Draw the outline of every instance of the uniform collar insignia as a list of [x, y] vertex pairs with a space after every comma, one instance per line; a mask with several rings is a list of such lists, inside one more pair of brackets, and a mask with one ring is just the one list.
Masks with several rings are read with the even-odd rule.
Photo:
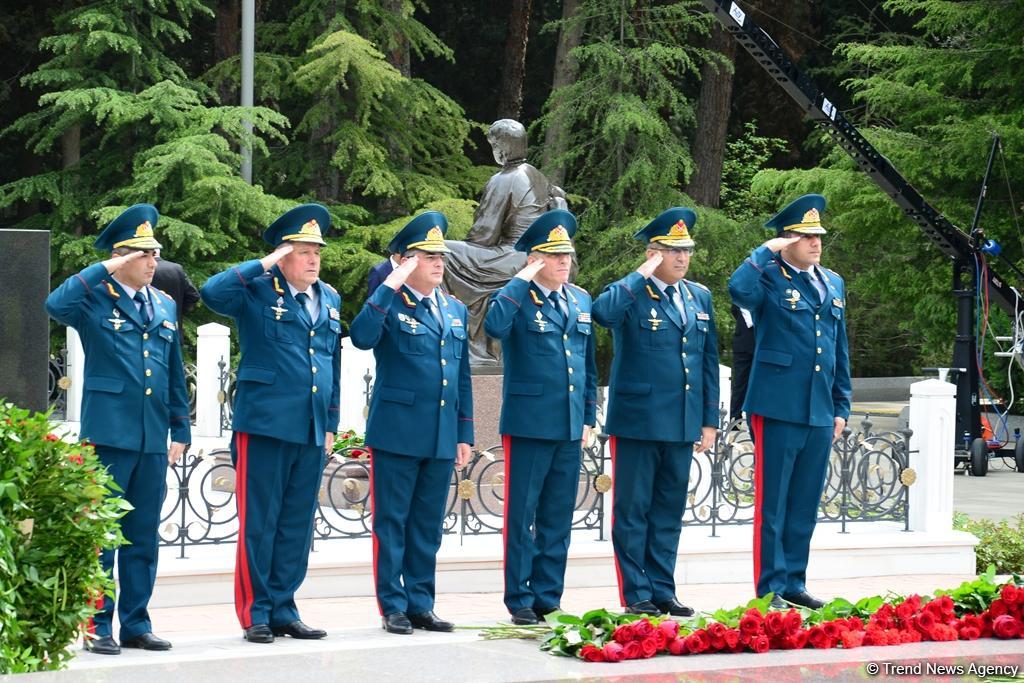
[[407, 307], [415, 309], [417, 307], [417, 303], [411, 298], [407, 292], [403, 290], [401, 293], [402, 297], [403, 297], [404, 303]]
[[536, 306], [544, 306], [544, 301], [540, 298], [535, 290], [531, 288], [529, 291], [532, 299]]
[[283, 296], [285, 293], [284, 289], [281, 287], [278, 276], [273, 276], [273, 288], [275, 292], [279, 295]]
[[103, 282], [106, 286], [109, 295], [116, 300], [120, 298], [120, 293], [116, 291], [113, 284], [105, 280]]
[[646, 284], [646, 289], [648, 294], [651, 299], [656, 301], [660, 300], [660, 297], [653, 289], [650, 284]]

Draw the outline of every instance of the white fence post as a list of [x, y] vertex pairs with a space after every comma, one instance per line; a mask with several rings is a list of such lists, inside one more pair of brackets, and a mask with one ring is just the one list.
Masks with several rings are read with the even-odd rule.
[[69, 422], [80, 422], [84, 380], [84, 362], [85, 358], [84, 351], [79, 335], [73, 327], [67, 326], [66, 331], [66, 356], [65, 375], [71, 382], [66, 392], [65, 413], [65, 420]]
[[347, 336], [342, 342], [340, 370], [340, 403], [339, 430], [351, 429], [361, 434], [365, 432], [366, 418], [364, 411], [366, 404], [365, 390], [366, 386], [365, 376], [368, 372], [371, 377], [371, 387], [376, 374], [375, 359], [372, 350], [362, 350], [355, 347]]
[[719, 364], [719, 393], [720, 391], [719, 403], [720, 407], [726, 411], [725, 419], [726, 425], [733, 417], [731, 414], [731, 381], [732, 371], [731, 367]]
[[909, 463], [916, 473], [916, 479], [909, 489], [909, 521], [911, 530], [927, 532], [947, 532], [952, 530], [955, 423], [955, 385], [935, 379], [912, 383], [909, 417], [909, 427], [913, 432], [910, 443]]
[[221, 387], [220, 379], [221, 369], [219, 362], [225, 362], [224, 372], [230, 371], [230, 328], [217, 323], [208, 323], [197, 328], [196, 377], [196, 427], [195, 432], [196, 436], [216, 437], [221, 435], [221, 407], [218, 398]]

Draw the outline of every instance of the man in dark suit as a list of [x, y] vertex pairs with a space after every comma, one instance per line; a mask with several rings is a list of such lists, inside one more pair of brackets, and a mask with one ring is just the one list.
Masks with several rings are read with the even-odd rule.
[[247, 641], [266, 644], [283, 635], [301, 639], [319, 639], [327, 635], [324, 630], [309, 627], [300, 620], [294, 597], [306, 574], [319, 487], [327, 453], [331, 452], [339, 418], [340, 399], [341, 299], [335, 289], [319, 279], [320, 251], [331, 220], [327, 209], [319, 204], [305, 204], [290, 210], [271, 224], [262, 237], [276, 250], [263, 258], [247, 261], [210, 278], [201, 289], [202, 301], [213, 310], [236, 319], [241, 352], [233, 416], [232, 457], [237, 472], [236, 495], [240, 528], [236, 554], [235, 601], [237, 615]]
[[487, 334], [501, 341], [505, 369], [500, 424], [505, 461], [504, 534], [505, 604], [515, 624], [536, 624], [541, 617], [560, 608], [573, 514], [579, 484], [581, 449], [596, 421], [597, 394], [594, 333], [591, 318], [591, 296], [584, 290], [568, 283], [574, 249], [571, 239], [578, 227], [574, 214], [560, 209], [546, 212], [535, 220], [516, 243], [515, 249], [527, 253], [527, 266], [493, 295], [484, 321]]
[[805, 583], [810, 541], [815, 527], [833, 441], [843, 432], [850, 412], [851, 386], [846, 327], [845, 284], [840, 275], [820, 265], [824, 229], [819, 221], [826, 204], [824, 196], [815, 194], [800, 196], [764, 224], [778, 235], [754, 250], [730, 277], [729, 290], [735, 304], [752, 312], [755, 323], [756, 347], [744, 406], [755, 445], [754, 577], [757, 596], [773, 594], [772, 608], [787, 608], [789, 603], [816, 609], [825, 603], [807, 592]]
[[694, 611], [677, 600], [674, 574], [694, 443], [699, 453], [713, 447], [719, 421], [719, 380], [717, 338], [710, 290], [686, 278], [694, 243], [689, 232], [697, 220], [694, 210], [676, 206], [662, 213], [633, 236], [647, 243], [647, 261], [624, 278], [608, 286], [594, 302], [594, 319], [614, 332], [614, 356], [609, 387], [610, 400], [605, 431], [610, 435], [614, 491], [612, 536], [621, 604], [633, 614], [692, 616]]
[[[157, 260], [152, 285], [166, 293], [174, 300], [177, 310], [177, 323], [179, 332], [183, 330], [183, 318], [200, 300], [200, 294], [188, 277], [181, 265], [163, 258], [160, 250], [156, 250], [156, 256]], [[183, 335], [179, 334], [179, 344]]]
[[401, 262], [401, 255], [390, 254], [388, 259], [372, 267], [368, 275], [368, 281], [367, 298], [373, 295], [376, 290]]
[[[159, 214], [153, 205], [139, 204], [126, 210], [106, 227], [94, 244], [99, 249], [110, 249], [113, 256], [70, 277], [46, 299], [47, 312], [57, 321], [77, 329], [85, 351], [84, 388], [80, 437], [94, 445], [97, 455], [134, 508], [119, 521], [127, 544], [116, 551], [119, 583], [117, 598], [121, 645], [111, 635], [115, 596], [104, 595], [85, 642], [86, 649], [99, 654], [119, 655], [122, 647], [161, 650], [171, 649], [171, 643], [154, 636], [147, 608], [156, 577], [160, 508], [166, 486], [166, 467], [179, 459], [190, 441], [189, 404], [179, 346], [174, 302], [150, 285], [155, 267], [154, 251], [161, 247], [153, 235]], [[107, 572], [113, 572], [115, 550], [103, 550], [100, 561]]]
[[430, 211], [414, 218], [394, 238], [388, 250], [402, 255], [401, 263], [369, 298], [351, 325], [351, 338], [356, 348], [373, 349], [378, 368], [368, 417], [365, 442], [372, 449], [371, 484], [376, 595], [385, 631], [410, 635], [414, 628], [436, 631], [452, 631], [455, 625], [439, 618], [433, 611], [436, 555], [440, 545], [445, 506], [454, 465], [462, 469], [470, 460], [473, 441], [473, 408], [467, 336], [468, 314], [465, 305], [440, 291], [447, 250], [444, 239], [448, 223], [442, 213]]

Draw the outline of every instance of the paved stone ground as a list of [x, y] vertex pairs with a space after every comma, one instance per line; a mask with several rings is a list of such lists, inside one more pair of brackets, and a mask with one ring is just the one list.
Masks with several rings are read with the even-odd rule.
[[[931, 643], [895, 648], [786, 652], [654, 659], [620, 664], [594, 665], [541, 653], [533, 641], [482, 641], [473, 627], [492, 624], [504, 615], [499, 593], [439, 595], [436, 611], [464, 627], [454, 634], [415, 633], [411, 636], [390, 635], [381, 630], [374, 600], [367, 598], [304, 599], [299, 605], [305, 622], [329, 630], [327, 640], [306, 642], [283, 638], [270, 645], [248, 644], [242, 638], [230, 604], [157, 609], [151, 614], [158, 634], [175, 642], [174, 650], [166, 653], [127, 651], [119, 658], [81, 653], [64, 672], [0, 678], [0, 681], [80, 681], [92, 683], [211, 681], [295, 681], [304, 680], [351, 681], [540, 681], [583, 680], [704, 681], [865, 680], [867, 663], [902, 662], [912, 665], [926, 660], [951, 665], [986, 665], [1024, 666], [1024, 640], [959, 643]], [[842, 596], [854, 599], [873, 594], [923, 592], [955, 586], [971, 577], [944, 575], [882, 577], [821, 581], [811, 588], [822, 597]], [[704, 612], [735, 605], [750, 598], [750, 587], [744, 584], [686, 585], [679, 597]], [[615, 606], [617, 599], [614, 587], [567, 589], [562, 605], [576, 613], [599, 606]], [[972, 678], [922, 676], [911, 680], [977, 680]]]

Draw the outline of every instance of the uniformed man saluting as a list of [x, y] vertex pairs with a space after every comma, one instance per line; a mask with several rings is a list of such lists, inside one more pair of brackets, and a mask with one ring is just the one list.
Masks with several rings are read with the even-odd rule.
[[791, 603], [815, 609], [824, 603], [807, 592], [805, 583], [810, 541], [815, 525], [833, 441], [842, 433], [850, 412], [851, 386], [846, 327], [844, 279], [820, 265], [823, 229], [819, 218], [827, 203], [822, 195], [810, 194], [796, 199], [764, 224], [778, 234], [753, 251], [730, 277], [729, 290], [736, 305], [751, 311], [755, 322], [756, 344], [744, 408], [755, 444], [754, 578], [757, 596], [773, 593], [772, 607], [785, 608]]
[[341, 299], [336, 290], [319, 278], [323, 234], [330, 228], [330, 213], [320, 204], [305, 204], [290, 210], [271, 224], [262, 237], [276, 249], [264, 258], [247, 261], [210, 278], [201, 289], [202, 300], [213, 310], [236, 319], [241, 352], [233, 414], [232, 458], [236, 469], [236, 499], [240, 527], [236, 553], [235, 610], [247, 641], [266, 644], [283, 635], [301, 639], [320, 639], [327, 634], [300, 621], [294, 597], [306, 574], [318, 493], [327, 452], [331, 452], [339, 417], [339, 368], [342, 328], [340, 318]]
[[586, 442], [596, 419], [596, 371], [591, 316], [591, 296], [584, 290], [568, 283], [574, 248], [571, 239], [578, 227], [574, 214], [564, 210], [553, 210], [539, 216], [519, 239], [514, 248], [528, 254], [527, 266], [493, 296], [485, 320], [485, 332], [501, 341], [504, 364], [503, 400], [500, 421], [505, 461], [504, 532], [504, 602], [515, 624], [533, 624], [545, 615], [560, 608], [571, 526], [580, 475], [581, 444]]
[[[77, 329], [85, 351], [83, 410], [80, 438], [93, 444], [99, 458], [134, 508], [119, 521], [127, 544], [117, 550], [119, 589], [117, 599], [121, 645], [112, 636], [114, 596], [104, 596], [91, 626], [94, 637], [86, 637], [85, 648], [99, 654], [119, 655], [121, 646], [151, 650], [168, 650], [172, 644], [153, 635], [147, 607], [154, 585], [158, 556], [158, 528], [167, 465], [178, 461], [190, 440], [189, 404], [178, 340], [175, 304], [170, 297], [150, 285], [156, 266], [155, 251], [161, 247], [153, 235], [159, 214], [151, 204], [138, 204], [127, 209], [104, 229], [95, 242], [96, 249], [112, 249], [112, 257], [70, 277], [46, 299], [46, 309], [55, 320]], [[115, 551], [108, 548], [100, 557], [105, 571], [113, 571]]]
[[436, 631], [452, 631], [455, 625], [438, 617], [433, 611], [436, 555], [441, 543], [444, 511], [454, 464], [461, 469], [469, 462], [473, 440], [473, 410], [467, 334], [467, 307], [439, 289], [444, 273], [446, 217], [432, 210], [414, 218], [394, 237], [387, 251], [401, 255], [400, 263], [371, 295], [351, 325], [351, 337], [355, 347], [374, 350], [377, 371], [369, 410], [365, 442], [371, 449], [371, 488], [375, 587], [385, 631], [410, 635], [414, 628]]
[[719, 402], [717, 338], [710, 292], [702, 285], [685, 279], [694, 245], [689, 232], [697, 220], [693, 209], [677, 207], [666, 210], [633, 236], [647, 243], [647, 260], [636, 271], [607, 287], [594, 303], [594, 320], [613, 331], [615, 352], [611, 371], [609, 408], [605, 431], [610, 434], [614, 492], [612, 534], [621, 604], [632, 614], [691, 616], [694, 611], [676, 600], [674, 573], [694, 442], [699, 453], [714, 446], [719, 418]]

